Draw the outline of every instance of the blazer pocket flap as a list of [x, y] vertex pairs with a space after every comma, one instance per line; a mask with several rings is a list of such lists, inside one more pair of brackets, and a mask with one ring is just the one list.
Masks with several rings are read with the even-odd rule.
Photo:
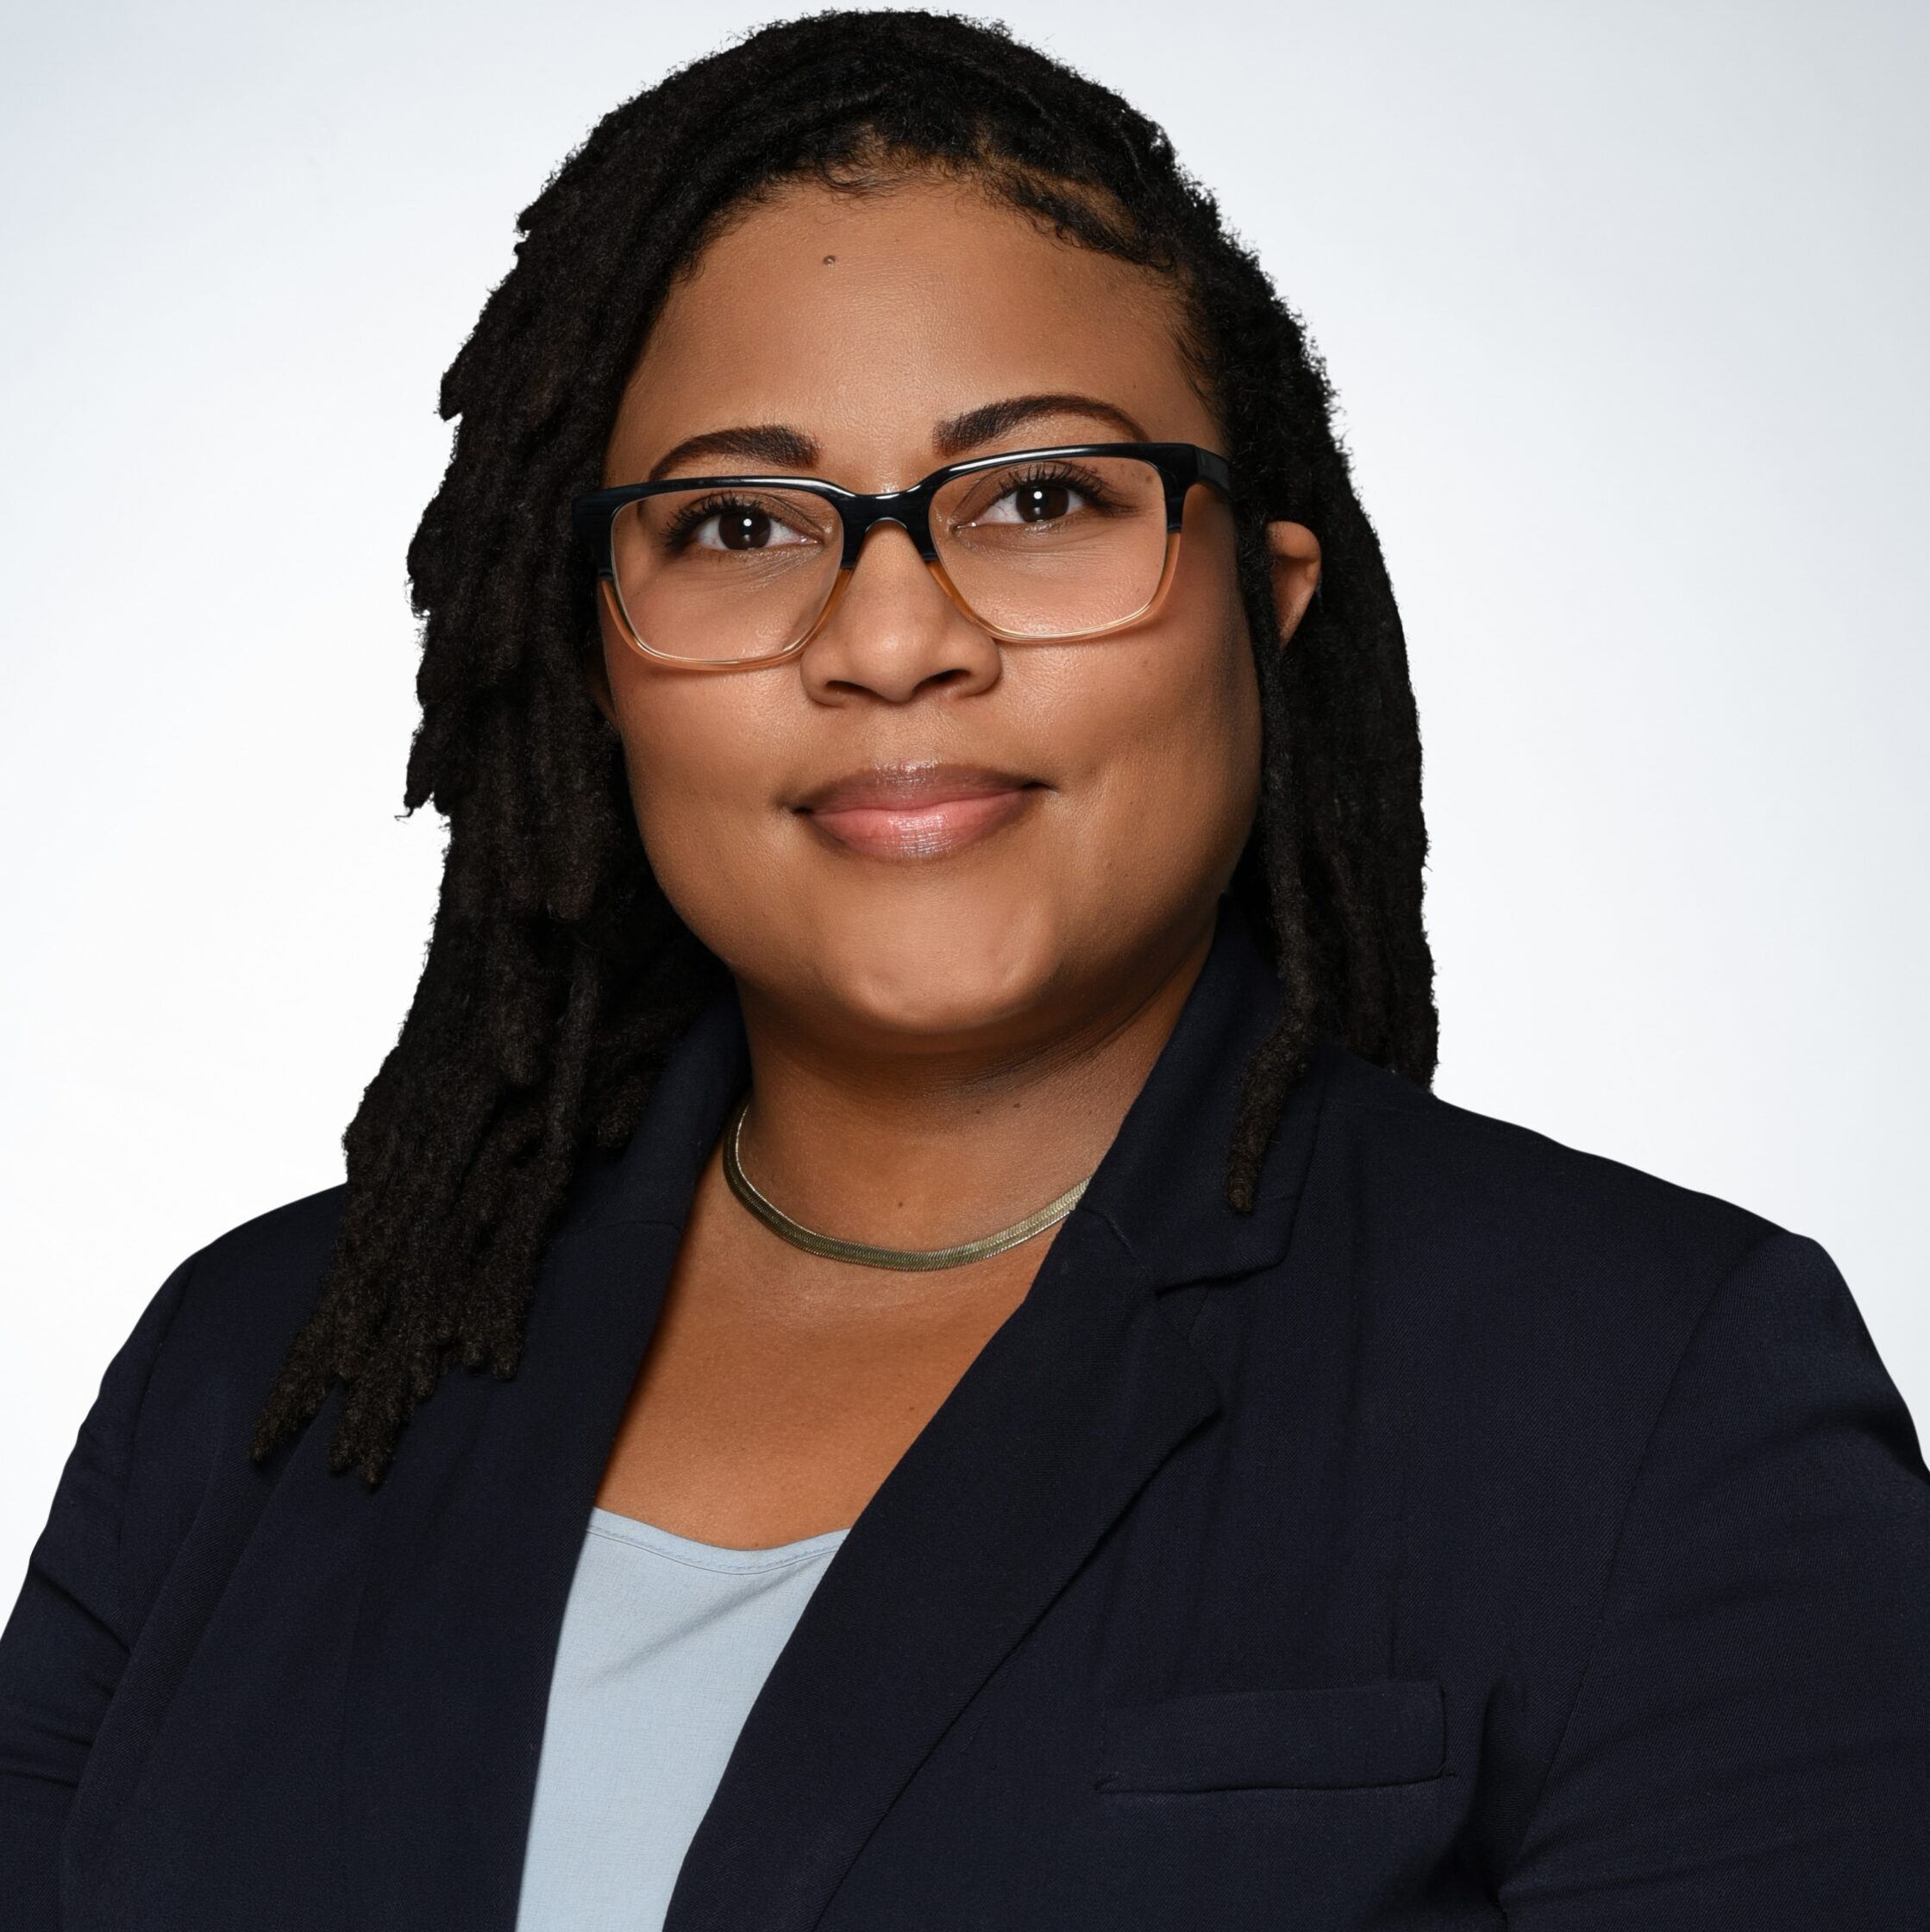
[[1210, 1692], [1106, 1709], [1101, 1723], [1098, 1789], [1116, 1791], [1204, 1791], [1256, 1787], [1344, 1788], [1392, 1785], [1434, 1778], [1444, 1769], [1445, 1730], [1443, 1689], [1436, 1680], [1387, 1680], [1336, 1686]]

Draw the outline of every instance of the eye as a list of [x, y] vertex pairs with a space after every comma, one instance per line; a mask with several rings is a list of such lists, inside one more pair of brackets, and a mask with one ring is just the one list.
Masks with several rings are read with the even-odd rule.
[[773, 503], [755, 499], [712, 497], [680, 508], [664, 535], [666, 546], [680, 553], [692, 549], [726, 553], [761, 553], [815, 543], [817, 536], [797, 529]]
[[1119, 485], [1087, 467], [1059, 460], [967, 475], [958, 485], [956, 499], [944, 506], [945, 521], [962, 535], [968, 527], [1014, 534], [1023, 530], [1043, 534], [1062, 526], [1082, 525], [1090, 519], [1113, 517], [1124, 507]]
[[1081, 510], [1096, 506], [1094, 498], [1068, 475], [1045, 475], [1010, 480], [990, 504], [972, 520], [979, 523], [1038, 524], [1062, 520]]

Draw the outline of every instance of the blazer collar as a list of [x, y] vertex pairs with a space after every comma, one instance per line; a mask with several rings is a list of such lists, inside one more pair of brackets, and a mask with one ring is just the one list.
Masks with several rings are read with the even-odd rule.
[[1226, 1201], [1225, 1176], [1236, 1113], [1246, 1069], [1280, 1015], [1281, 988], [1244, 916], [1231, 899], [1224, 899], [1213, 949], [1172, 1034], [1080, 1206], [1106, 1222], [1148, 1285], [1156, 1288], [1249, 1274], [1276, 1264], [1284, 1254], [1313, 1140], [1320, 1097], [1340, 1049], [1332, 1037], [1321, 1035], [1306, 1078], [1291, 1097], [1263, 1162], [1254, 1213], [1239, 1214]]
[[[1311, 1140], [1318, 1080], [1296, 1093], [1269, 1157], [1257, 1213], [1237, 1216], [1224, 1202], [1225, 1150], [1241, 1074], [1276, 1009], [1277, 988], [1250, 935], [1229, 911], [1180, 1022], [1080, 1207], [1060, 1229], [1025, 1299], [991, 1339], [858, 1518], [761, 1690], [682, 1866], [666, 1932], [809, 1932], [898, 1791], [1159, 1465], [1220, 1407], [1215, 1381], [1161, 1303], [1160, 1289], [1264, 1268], [1283, 1253]], [[540, 1271], [523, 1364], [510, 1383], [453, 1377], [417, 1414], [382, 1494], [351, 1659], [341, 1765], [353, 1923], [368, 1931], [402, 1923], [511, 1932], [555, 1645], [586, 1522], [625, 1399], [655, 1325], [696, 1180], [748, 1068], [735, 1001], [720, 1001], [686, 1036], [627, 1148], [584, 1173]]]

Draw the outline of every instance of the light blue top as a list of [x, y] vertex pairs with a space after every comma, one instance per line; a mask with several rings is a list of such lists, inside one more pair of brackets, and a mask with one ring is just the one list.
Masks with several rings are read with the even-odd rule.
[[601, 1509], [593, 1509], [573, 1578], [552, 1676], [516, 1932], [659, 1932], [686, 1850], [711, 1801], [748, 1711], [846, 1529], [767, 1549], [736, 1549], [699, 1543]]

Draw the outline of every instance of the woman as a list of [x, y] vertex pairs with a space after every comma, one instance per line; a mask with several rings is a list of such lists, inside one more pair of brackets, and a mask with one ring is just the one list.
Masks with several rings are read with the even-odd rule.
[[445, 888], [417, 1003], [348, 1135], [348, 1183], [235, 1228], [176, 1270], [106, 1373], [0, 1650], [0, 1829], [11, 1925], [136, 1929], [945, 1928], [1901, 1928], [1930, 1904], [1930, 1488], [1909, 1418], [1827, 1254], [1762, 1218], [1436, 1101], [1416, 729], [1398, 619], [1298, 328], [1143, 116], [993, 28], [888, 12], [772, 27], [611, 113], [523, 217], [525, 241], [444, 386], [457, 443], [409, 559], [427, 631], [409, 797], [450, 818]]

